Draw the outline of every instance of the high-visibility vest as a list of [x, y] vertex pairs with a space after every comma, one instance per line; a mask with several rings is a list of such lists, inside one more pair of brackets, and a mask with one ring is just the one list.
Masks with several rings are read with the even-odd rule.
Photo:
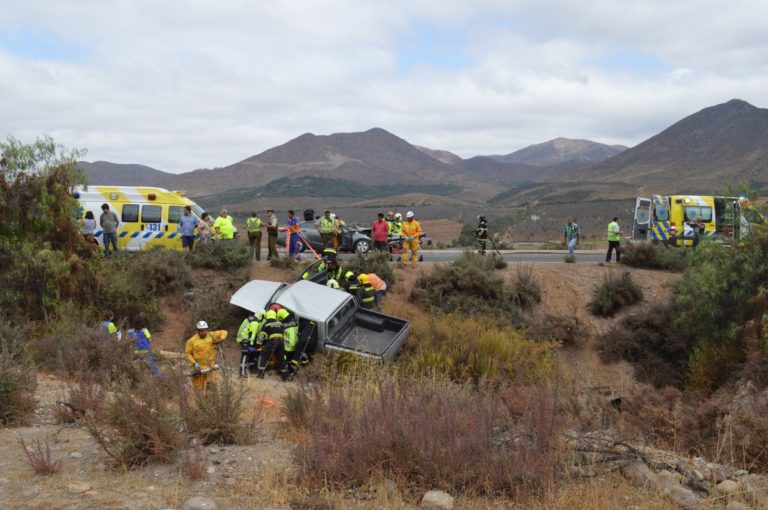
[[335, 228], [335, 220], [331, 219], [324, 216], [318, 220], [319, 230], [321, 234], [329, 234], [334, 232]]
[[262, 226], [262, 222], [260, 218], [256, 217], [251, 217], [246, 220], [246, 225], [248, 233], [253, 233], [260, 232]]
[[375, 289], [371, 285], [367, 285], [362, 288], [360, 298], [360, 306], [365, 309], [369, 309], [373, 308], [375, 301]]
[[389, 219], [385, 220], [389, 223], [389, 235], [399, 235], [401, 234], [402, 226], [402, 222], [394, 219]]
[[614, 232], [619, 229], [619, 224], [613, 221], [608, 225], [607, 234], [607, 241], [620, 241], [620, 235]]
[[259, 335], [262, 325], [262, 321], [255, 320], [251, 321], [246, 329], [246, 338], [248, 339], [248, 343], [251, 345], [258, 342]]
[[377, 275], [373, 273], [368, 274], [369, 279], [369, 283], [373, 286], [375, 291], [379, 292], [387, 289], [387, 283]]
[[293, 326], [285, 328], [284, 333], [285, 342], [284, 344], [284, 348], [286, 352], [291, 352], [295, 351], [298, 340], [298, 326]]
[[280, 321], [276, 319], [272, 319], [264, 324], [261, 329], [264, 337], [269, 340], [277, 340], [284, 341], [284, 326]]

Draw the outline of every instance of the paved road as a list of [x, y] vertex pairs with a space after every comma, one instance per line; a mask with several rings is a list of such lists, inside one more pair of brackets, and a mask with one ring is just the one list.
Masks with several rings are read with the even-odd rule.
[[[505, 260], [510, 263], [563, 263], [567, 250], [502, 250], [502, 255]], [[463, 252], [463, 250], [455, 249], [449, 249], [445, 250], [423, 250], [424, 262], [449, 262], [459, 257]], [[596, 264], [604, 260], [605, 254], [604, 250], [576, 250], [576, 263], [585, 264]], [[341, 254], [341, 260], [349, 258], [352, 255], [346, 254]], [[304, 257], [309, 256], [305, 253]]]

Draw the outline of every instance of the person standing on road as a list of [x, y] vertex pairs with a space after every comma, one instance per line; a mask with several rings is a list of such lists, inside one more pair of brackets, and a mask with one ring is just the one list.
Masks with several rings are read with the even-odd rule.
[[102, 229], [104, 246], [104, 251], [105, 257], [110, 257], [112, 253], [110, 249], [110, 244], [116, 253], [118, 251], [117, 240], [117, 236], [116, 234], [120, 224], [120, 220], [112, 210], [111, 212], [108, 204], [104, 203], [101, 207], [102, 211], [99, 222]]
[[301, 251], [302, 243], [300, 235], [300, 223], [299, 219], [295, 214], [294, 210], [288, 210], [288, 220], [287, 224], [288, 230], [288, 239], [289, 247], [288, 245], [289, 256], [292, 256], [296, 262], [301, 262]]
[[268, 218], [266, 227], [268, 240], [268, 251], [267, 260], [275, 259], [279, 258], [277, 249], [278, 227], [278, 221], [275, 215], [275, 211], [272, 209], [268, 209], [267, 212]]
[[246, 220], [246, 227], [250, 246], [252, 253], [252, 258], [259, 262], [261, 257], [262, 225], [262, 221], [258, 216], [256, 211], [251, 211], [251, 217]]
[[227, 240], [233, 240], [236, 229], [233, 223], [233, 218], [228, 215], [227, 209], [222, 209], [219, 218], [218, 216], [213, 225], [217, 238]]
[[406, 215], [406, 220], [402, 225], [401, 232], [404, 237], [403, 243], [402, 266], [405, 267], [407, 263], [409, 251], [411, 254], [411, 258], [413, 267], [416, 267], [419, 257], [419, 243], [422, 232], [419, 222], [415, 220], [415, 216], [412, 211], [408, 211]]
[[611, 222], [609, 223], [607, 231], [608, 249], [606, 257], [606, 263], [610, 263], [613, 250], [615, 249], [616, 253], [616, 262], [619, 263], [620, 259], [620, 241], [622, 232], [618, 223], [619, 217], [613, 217]]
[[177, 232], [181, 233], [182, 248], [188, 248], [189, 252], [192, 252], [194, 247], [195, 230], [198, 226], [198, 220], [192, 213], [191, 206], [185, 206], [183, 215], [180, 218], [177, 227]]
[[343, 231], [343, 222], [340, 217], [335, 214], [330, 215], [334, 222], [334, 228], [333, 232], [332, 237], [333, 248], [338, 251], [339, 247], [341, 243], [341, 238]]
[[334, 244], [333, 239], [333, 235], [336, 227], [334, 219], [331, 216], [330, 210], [326, 209], [323, 216], [315, 221], [315, 225], [319, 232], [322, 240], [323, 249], [333, 247]]
[[[580, 230], [578, 225], [573, 221], [573, 217], [568, 216], [567, 223], [564, 228], [564, 239], [570, 256], [575, 258], [575, 248], [578, 243], [580, 239]], [[618, 251], [617, 254], [618, 257]]]
[[389, 232], [389, 226], [388, 222], [384, 220], [384, 213], [378, 213], [377, 218], [371, 224], [372, 237], [374, 250], [385, 252], [387, 251], [387, 244]]
[[206, 321], [198, 321], [196, 326], [197, 328], [197, 333], [187, 340], [185, 346], [185, 357], [192, 367], [195, 373], [192, 379], [192, 383], [196, 390], [205, 390], [209, 384], [214, 382], [218, 379], [215, 363], [218, 351], [218, 345], [226, 340], [227, 336], [227, 330], [210, 331]]
[[477, 217], [479, 221], [477, 229], [475, 230], [476, 238], [479, 244], [479, 253], [484, 256], [486, 252], [488, 240], [488, 225], [486, 217], [483, 214]]

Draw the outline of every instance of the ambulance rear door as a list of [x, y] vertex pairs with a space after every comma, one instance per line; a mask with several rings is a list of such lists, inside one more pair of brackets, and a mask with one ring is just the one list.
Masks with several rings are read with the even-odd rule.
[[641, 241], [649, 239], [651, 230], [651, 199], [639, 197], [636, 200], [635, 214], [633, 219], [632, 236], [632, 241]]

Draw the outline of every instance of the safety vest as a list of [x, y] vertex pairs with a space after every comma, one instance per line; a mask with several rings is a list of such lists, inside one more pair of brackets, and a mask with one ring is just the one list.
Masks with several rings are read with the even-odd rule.
[[246, 329], [246, 338], [248, 339], [248, 343], [251, 345], [258, 342], [259, 334], [261, 330], [262, 326], [262, 321], [255, 320], [251, 321]]
[[238, 344], [242, 341], [247, 338], [247, 330], [250, 323], [249, 318], [245, 318], [242, 322], [238, 329], [235, 340]]
[[360, 297], [360, 306], [365, 309], [372, 309], [374, 305], [375, 301], [375, 291], [374, 287], [370, 285], [365, 285], [362, 289]]
[[284, 348], [286, 352], [291, 352], [295, 351], [298, 340], [298, 326], [293, 326], [285, 328], [284, 333], [284, 340], [285, 338]]
[[272, 319], [264, 323], [261, 329], [262, 336], [268, 340], [273, 340], [284, 341], [284, 326], [278, 319]]
[[324, 215], [319, 221], [319, 230], [321, 234], [329, 234], [334, 232], [335, 228], [335, 222], [333, 219], [327, 218]]
[[328, 279], [333, 279], [337, 281], [340, 281], [342, 277], [343, 273], [343, 269], [341, 265], [338, 265], [336, 269], [337, 270], [328, 270]]
[[234, 236], [235, 229], [231, 215], [226, 217], [220, 216], [214, 221], [214, 228], [218, 228], [220, 233], [221, 238], [226, 239], [232, 239]]
[[402, 226], [402, 222], [394, 219], [386, 219], [387, 223], [389, 223], [389, 235], [399, 235], [401, 234]]
[[619, 224], [613, 221], [608, 225], [607, 234], [607, 241], [620, 241], [620, 235], [615, 233], [614, 231], [619, 229]]
[[127, 335], [133, 339], [134, 343], [134, 352], [140, 353], [144, 353], [150, 351], [151, 347], [149, 340], [151, 338], [151, 334], [147, 328], [142, 328], [144, 329], [130, 330]]
[[117, 334], [118, 332], [116, 327], [112, 321], [108, 320], [104, 320], [101, 325], [100, 331], [102, 335], [105, 340], [115, 339], [119, 339]]
[[373, 286], [374, 290], [377, 292], [383, 291], [387, 289], [387, 283], [377, 275], [373, 273], [368, 274], [369, 280], [370, 285]]
[[261, 231], [262, 226], [262, 222], [260, 218], [256, 217], [249, 217], [246, 221], [246, 225], [248, 233], [256, 233]]

